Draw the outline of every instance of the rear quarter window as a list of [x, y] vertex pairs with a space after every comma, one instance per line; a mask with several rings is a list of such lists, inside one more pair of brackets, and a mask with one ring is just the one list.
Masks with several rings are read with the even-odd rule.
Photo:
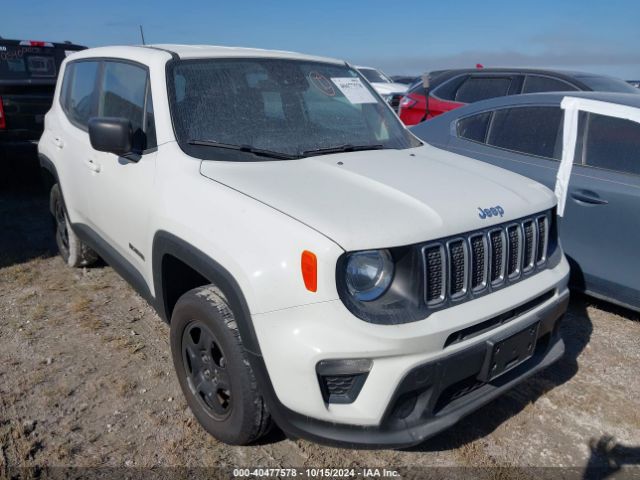
[[486, 136], [492, 113], [490, 112], [486, 112], [460, 119], [457, 123], [457, 135], [462, 138], [473, 141], [483, 143], [485, 142]]
[[594, 114], [589, 114], [587, 125], [584, 160], [585, 165], [625, 173], [640, 175], [640, 124], [629, 120]]
[[576, 78], [588, 86], [587, 87], [594, 91], [611, 92], [621, 93], [640, 94], [640, 89], [636, 88], [624, 81], [616, 78], [601, 76], [585, 76]]
[[536, 75], [527, 75], [525, 79], [522, 94], [531, 93], [563, 91], [577, 91], [578, 88], [562, 80], [544, 76]]

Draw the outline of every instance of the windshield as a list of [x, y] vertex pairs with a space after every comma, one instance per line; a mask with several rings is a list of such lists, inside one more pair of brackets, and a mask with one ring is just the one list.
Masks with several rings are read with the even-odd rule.
[[624, 81], [612, 77], [600, 76], [577, 76], [576, 78], [585, 84], [594, 91], [609, 92], [623, 93], [640, 94], [640, 90], [636, 88]]
[[377, 70], [370, 68], [358, 68], [359, 72], [370, 82], [375, 83], [393, 83], [392, 80], [387, 77], [381, 72]]
[[169, 90], [172, 116], [178, 141], [185, 152], [200, 158], [234, 160], [259, 160], [273, 152], [293, 158], [316, 154], [384, 148], [403, 149], [420, 145], [419, 141], [408, 132], [389, 108], [359, 76], [356, 71], [344, 65], [280, 59], [206, 59], [202, 60], [183, 60], [172, 63], [169, 70]]

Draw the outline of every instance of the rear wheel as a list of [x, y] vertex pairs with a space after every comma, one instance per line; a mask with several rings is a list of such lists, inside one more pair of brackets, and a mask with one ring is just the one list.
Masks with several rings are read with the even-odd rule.
[[179, 382], [188, 404], [198, 421], [211, 435], [228, 444], [245, 445], [255, 441], [267, 432], [271, 424], [270, 416], [258, 388], [238, 331], [234, 314], [221, 291], [210, 285], [191, 290], [183, 295], [176, 304], [171, 319], [171, 343], [172, 355]]
[[50, 194], [50, 210], [53, 216], [56, 240], [59, 252], [64, 261], [71, 267], [77, 267], [88, 266], [92, 264], [97, 260], [98, 256], [95, 252], [77, 237], [70, 224], [60, 189], [59, 185], [55, 184], [52, 188]]

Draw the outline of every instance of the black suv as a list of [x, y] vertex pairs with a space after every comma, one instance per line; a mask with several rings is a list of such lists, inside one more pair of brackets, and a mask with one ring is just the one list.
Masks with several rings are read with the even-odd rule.
[[71, 53], [87, 48], [67, 42], [58, 43], [24, 40], [8, 40], [0, 38], [0, 148], [19, 147], [37, 141], [43, 132], [44, 115], [51, 108], [59, 67], [65, 57]]

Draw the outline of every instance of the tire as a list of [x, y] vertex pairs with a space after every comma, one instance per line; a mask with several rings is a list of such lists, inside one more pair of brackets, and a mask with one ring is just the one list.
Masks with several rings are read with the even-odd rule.
[[206, 431], [219, 440], [231, 445], [246, 445], [255, 441], [265, 434], [271, 426], [271, 419], [263, 398], [260, 393], [237, 327], [234, 314], [222, 292], [216, 286], [208, 285], [191, 290], [179, 298], [172, 313], [170, 328], [170, 341], [174, 365], [182, 391], [193, 414]]
[[99, 255], [78, 238], [71, 226], [59, 185], [55, 184], [51, 189], [50, 194], [50, 211], [53, 216], [56, 241], [60, 255], [68, 266], [73, 267], [81, 267], [88, 266], [96, 262]]

